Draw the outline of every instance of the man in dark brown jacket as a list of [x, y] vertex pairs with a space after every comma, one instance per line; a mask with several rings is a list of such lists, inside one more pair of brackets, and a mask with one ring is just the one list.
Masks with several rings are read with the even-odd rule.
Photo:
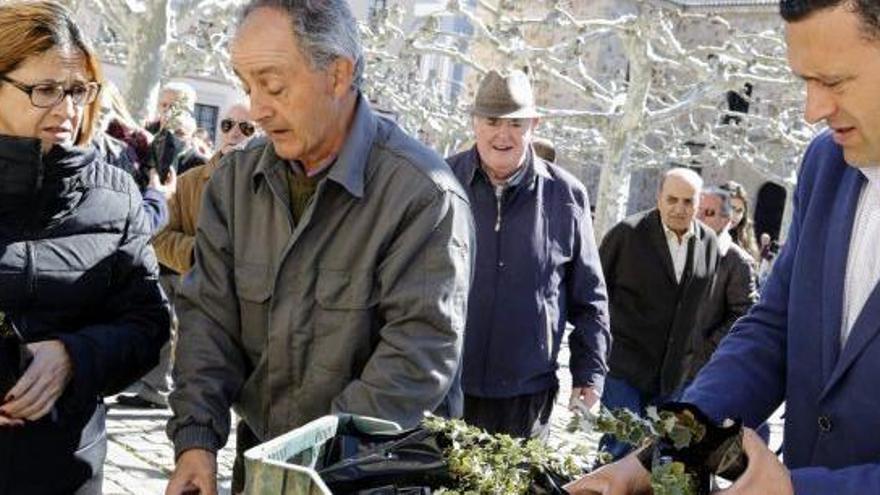
[[704, 303], [699, 306], [698, 317], [698, 331], [694, 332], [690, 350], [686, 358], [685, 383], [691, 382], [698, 372], [709, 360], [720, 342], [726, 335], [737, 319], [746, 314], [751, 307], [758, 299], [756, 279], [755, 262], [748, 253], [734, 242], [728, 232], [731, 222], [732, 207], [729, 194], [717, 188], [710, 188], [703, 191], [697, 218], [718, 234], [719, 263]]

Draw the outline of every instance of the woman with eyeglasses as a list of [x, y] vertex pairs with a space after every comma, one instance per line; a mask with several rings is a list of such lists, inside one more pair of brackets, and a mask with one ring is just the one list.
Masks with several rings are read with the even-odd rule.
[[757, 244], [752, 220], [750, 215], [748, 194], [743, 186], [737, 182], [733, 181], [728, 181], [720, 187], [730, 194], [732, 211], [730, 233], [735, 243], [748, 252], [752, 257], [756, 261], [760, 260], [760, 252]]
[[193, 249], [197, 222], [201, 204], [202, 194], [212, 173], [217, 167], [221, 158], [244, 144], [256, 131], [256, 127], [249, 119], [249, 104], [244, 102], [234, 104], [227, 109], [220, 123], [220, 138], [219, 151], [212, 156], [208, 163], [191, 169], [178, 177], [177, 189], [169, 201], [169, 222], [155, 237], [153, 242], [160, 264], [184, 275], [193, 265]]
[[116, 393], [154, 365], [169, 328], [169, 311], [157, 281], [157, 263], [148, 242], [147, 224], [135, 183], [125, 172], [102, 162], [89, 144], [97, 116], [101, 74], [98, 62], [66, 8], [54, 1], [13, 1], [0, 2], [0, 129], [0, 381], [0, 494], [100, 494], [106, 446], [104, 395]]

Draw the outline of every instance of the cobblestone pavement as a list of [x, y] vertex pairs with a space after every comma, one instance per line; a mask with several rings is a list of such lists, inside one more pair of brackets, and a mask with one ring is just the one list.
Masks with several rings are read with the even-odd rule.
[[[106, 401], [109, 406], [107, 427], [108, 435], [108, 453], [105, 465], [104, 495], [148, 495], [163, 494], [167, 480], [174, 467], [174, 459], [173, 448], [165, 433], [165, 425], [170, 415], [170, 410], [140, 409], [116, 406], [112, 397]], [[234, 456], [234, 431], [230, 441], [218, 456], [218, 468], [221, 494], [229, 494], [229, 487]]]
[[[173, 449], [165, 434], [165, 424], [171, 413], [166, 410], [124, 408], [115, 405], [112, 397], [106, 401], [110, 406], [108, 416], [108, 454], [105, 469], [104, 495], [146, 495], [163, 494], [167, 480], [174, 466]], [[551, 420], [551, 443], [557, 443], [571, 417], [567, 407], [571, 384], [567, 366], [567, 349], [563, 348], [560, 357], [560, 390]], [[228, 494], [234, 457], [234, 428], [233, 435], [218, 457], [218, 466], [221, 494]], [[782, 426], [779, 410], [771, 421], [771, 448], [777, 449], [781, 442]], [[580, 434], [574, 438], [577, 442], [596, 446], [597, 437]]]

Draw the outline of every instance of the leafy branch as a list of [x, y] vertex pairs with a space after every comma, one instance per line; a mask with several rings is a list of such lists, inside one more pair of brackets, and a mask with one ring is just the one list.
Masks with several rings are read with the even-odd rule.
[[449, 420], [429, 415], [422, 421], [425, 428], [446, 438], [449, 444], [444, 453], [448, 463], [450, 473], [457, 484], [453, 487], [446, 487], [434, 493], [439, 495], [524, 494], [528, 493], [537, 479], [543, 476], [555, 476], [569, 481], [583, 472], [573, 456], [561, 454], [537, 440], [519, 440], [503, 434], [491, 435], [481, 429], [471, 426], [460, 420]]
[[[614, 436], [617, 440], [638, 448], [647, 447], [659, 439], [664, 439], [671, 443], [675, 449], [680, 450], [702, 441], [706, 434], [706, 427], [688, 410], [677, 413], [665, 410], [659, 411], [654, 405], [646, 408], [646, 417], [641, 417], [630, 410], [623, 408], [612, 410], [602, 407], [597, 415], [583, 409], [574, 415], [567, 428], [571, 434], [579, 430], [593, 431]], [[674, 461], [668, 457], [653, 459], [651, 471], [651, 482], [654, 495], [697, 495], [697, 481], [682, 462]], [[599, 463], [603, 464], [611, 461], [609, 452], [599, 452], [597, 458]]]

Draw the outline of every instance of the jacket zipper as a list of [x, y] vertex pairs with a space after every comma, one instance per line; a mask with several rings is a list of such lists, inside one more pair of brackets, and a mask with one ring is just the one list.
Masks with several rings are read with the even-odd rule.
[[[500, 229], [502, 224], [501, 219], [501, 213], [503, 193], [505, 187], [502, 185], [493, 185], [493, 191], [495, 195], [496, 203], [496, 220], [494, 228], [495, 233], [496, 249], [494, 284], [493, 294], [497, 295], [500, 277], [501, 253], [502, 246]], [[482, 360], [482, 371], [480, 385], [480, 389], [485, 389], [488, 373], [488, 359]], [[486, 348], [492, 348], [493, 334], [489, 332], [486, 342]], [[495, 305], [493, 301], [492, 307], [491, 324], [494, 326], [496, 316], [495, 311]]]
[[30, 299], [35, 295], [36, 285], [36, 270], [35, 255], [32, 241], [25, 241], [27, 261], [26, 283], [28, 300]]
[[494, 186], [494, 190], [496, 201], [496, 215], [495, 232], [500, 232], [501, 225], [502, 219], [502, 200], [505, 187], [501, 185]]

